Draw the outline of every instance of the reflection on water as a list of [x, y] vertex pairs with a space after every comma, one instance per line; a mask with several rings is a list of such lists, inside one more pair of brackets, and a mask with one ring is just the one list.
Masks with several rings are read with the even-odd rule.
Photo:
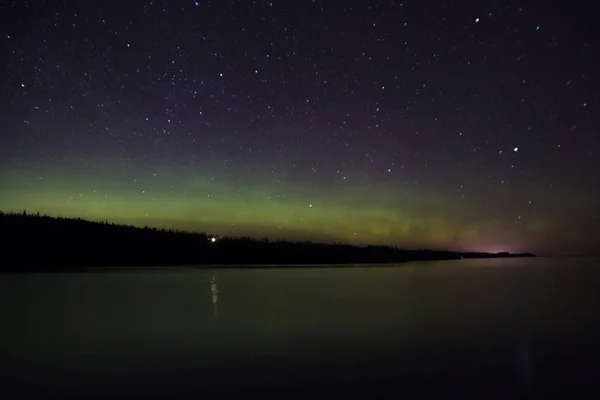
[[532, 394], [533, 378], [533, 358], [531, 346], [530, 339], [527, 335], [523, 335], [520, 344], [518, 348], [517, 357], [517, 368], [521, 381], [524, 394]]
[[217, 316], [217, 303], [219, 294], [218, 285], [218, 277], [216, 272], [214, 272], [211, 277], [210, 284], [210, 288], [212, 299], [212, 300], [214, 315]]
[[62, 394], [73, 394], [75, 398], [112, 397], [114, 393], [136, 397], [161, 396], [174, 399], [188, 392], [193, 399], [205, 395], [237, 398], [257, 394], [277, 394], [284, 399], [295, 393], [304, 398], [391, 395], [395, 397], [484, 398], [546, 398], [561, 392], [566, 399], [595, 390], [600, 376], [600, 318], [597, 311], [600, 300], [600, 269], [536, 259], [524, 260], [468, 260], [422, 264], [414, 263], [396, 268], [277, 269], [218, 270], [179, 269], [69, 274], [40, 274], [0, 276], [0, 399], [12, 398], [4, 393], [33, 393], [44, 397], [63, 398]]

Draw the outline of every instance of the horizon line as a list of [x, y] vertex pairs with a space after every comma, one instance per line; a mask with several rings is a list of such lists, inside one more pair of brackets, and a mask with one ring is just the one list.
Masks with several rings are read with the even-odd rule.
[[278, 241], [292, 243], [307, 243], [329, 245], [341, 245], [359, 247], [386, 247], [408, 251], [420, 251], [439, 252], [460, 253], [498, 254], [508, 254], [512, 255], [525, 254], [533, 254], [539, 257], [550, 256], [554, 255], [539, 254], [531, 251], [511, 252], [506, 251], [494, 252], [467, 250], [454, 250], [422, 247], [416, 248], [401, 247], [397, 245], [375, 244], [358, 244], [346, 243], [339, 241], [330, 241], [296, 240], [281, 238], [276, 238], [261, 236], [239, 236], [221, 235], [217, 233], [210, 233], [206, 231], [186, 230], [145, 225], [144, 226], [132, 224], [120, 223], [111, 222], [109, 219], [96, 220], [79, 217], [71, 217], [67, 216], [42, 214], [38, 211], [31, 213], [24, 209], [21, 211], [10, 211], [6, 212], [0, 209], [0, 215], [7, 215], [24, 216], [42, 218], [48, 218], [85, 221], [90, 223], [107, 224], [138, 229], [154, 229], [164, 231], [170, 231], [178, 233], [200, 235], [205, 235], [209, 237], [215, 237], [229, 239], [250, 239], [258, 241], [266, 241], [276, 242]]

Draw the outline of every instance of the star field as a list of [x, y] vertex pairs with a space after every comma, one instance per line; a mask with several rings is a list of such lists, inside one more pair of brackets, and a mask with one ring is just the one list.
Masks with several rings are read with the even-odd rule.
[[589, 252], [599, 247], [600, 140], [598, 134], [600, 87], [596, 61], [600, 49], [592, 2], [544, 1], [238, 1], [108, 1], [0, 2], [0, 210], [22, 210], [135, 224], [261, 237], [386, 244], [410, 248], [444, 248], [486, 251]]

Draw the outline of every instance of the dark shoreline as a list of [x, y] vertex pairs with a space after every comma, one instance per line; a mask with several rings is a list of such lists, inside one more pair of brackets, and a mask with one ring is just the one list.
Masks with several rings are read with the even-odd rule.
[[53, 272], [84, 271], [91, 268], [95, 269], [172, 268], [229, 269], [300, 268], [387, 267], [414, 261], [430, 261], [484, 258], [536, 257], [529, 253], [516, 254], [500, 253], [460, 252], [432, 250], [407, 250], [389, 246], [357, 246], [338, 243], [334, 244], [262, 240], [240, 237], [221, 237], [204, 233], [196, 233], [119, 225], [75, 219], [69, 219], [23, 214], [0, 214], [0, 233], [3, 238], [2, 246], [13, 251], [10, 258], [0, 257], [0, 272]]
[[[167, 265], [145, 266], [100, 266], [92, 267], [86, 266], [82, 267], [46, 268], [23, 268], [4, 270], [0, 269], [0, 274], [63, 273], [114, 272], [149, 271], [163, 272], [168, 271], [191, 270], [234, 270], [238, 269], [249, 270], [280, 269], [312, 269], [373, 268], [398, 268], [412, 264], [417, 263], [436, 261], [460, 261], [461, 259], [449, 258], [451, 259], [430, 259], [405, 261], [382, 263], [356, 263], [334, 264], [241, 264], [230, 265], [228, 264], [184, 265]], [[509, 257], [473, 257], [469, 259], [510, 258], [529, 258], [535, 256], [518, 256], [514, 255]]]

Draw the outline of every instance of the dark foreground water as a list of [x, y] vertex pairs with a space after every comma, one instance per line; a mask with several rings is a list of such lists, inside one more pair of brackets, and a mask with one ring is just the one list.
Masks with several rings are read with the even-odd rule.
[[246, 397], [256, 394], [290, 397], [425, 397], [546, 398], [560, 394], [572, 398], [592, 398], [600, 394], [600, 259], [523, 259], [471, 260], [408, 264], [392, 268], [212, 270], [189, 269], [10, 275], [0, 276], [0, 398], [131, 397], [195, 398]]

